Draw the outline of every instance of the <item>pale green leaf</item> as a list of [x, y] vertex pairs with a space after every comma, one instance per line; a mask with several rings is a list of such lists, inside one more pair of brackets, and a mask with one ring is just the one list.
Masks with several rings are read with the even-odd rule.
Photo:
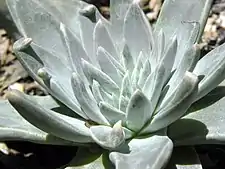
[[[125, 42], [128, 46], [132, 55], [133, 61], [137, 62], [139, 54], [142, 50], [144, 57], [148, 57], [150, 52], [153, 47], [153, 42], [154, 44], [153, 37], [151, 27], [145, 15], [142, 10], [136, 2], [133, 2], [130, 6], [126, 14], [124, 21], [124, 32]], [[149, 63], [154, 64], [156, 59], [157, 58], [150, 58], [151, 62]]]
[[82, 60], [83, 68], [84, 72], [86, 76], [90, 82], [91, 85], [92, 83], [92, 81], [95, 80], [98, 82], [105, 91], [113, 93], [119, 93], [119, 87], [108, 75], [97, 68], [93, 66], [93, 65], [88, 62], [84, 60]]
[[151, 122], [142, 132], [151, 132], [156, 131], [165, 127], [166, 127], [183, 116], [192, 103], [196, 95], [196, 93], [198, 86], [198, 81], [199, 81], [197, 76], [187, 71], [182, 81], [175, 90], [174, 94], [169, 98], [168, 99], [168, 100], [162, 108], [163, 109], [158, 110], [155, 115], [152, 121]]
[[197, 75], [202, 79], [199, 84], [199, 88], [198, 95], [196, 99], [196, 100], [199, 99], [208, 93], [224, 80], [225, 76], [225, 54], [224, 50], [225, 48], [225, 44], [223, 44], [210, 52], [199, 61], [193, 71], [196, 75]]
[[97, 48], [100, 46], [104, 48], [108, 53], [116, 59], [120, 58], [119, 57], [111, 37], [110, 36], [108, 32], [108, 31], [105, 26], [101, 20], [99, 20], [96, 25], [93, 33], [94, 42], [95, 48], [94, 50], [97, 51]]
[[110, 159], [114, 164], [116, 169], [130, 169], [134, 168], [147, 169], [162, 169], [166, 165], [169, 160], [172, 153], [173, 148], [173, 144], [171, 140], [168, 137], [164, 136], [158, 136], [154, 135], [156, 136], [152, 136], [145, 138], [137, 138], [132, 140], [128, 143], [127, 147], [129, 151], [124, 153], [120, 152], [114, 152], [110, 153], [109, 157]]
[[151, 104], [151, 103], [148, 99], [140, 90], [136, 90], [129, 100], [129, 103], [126, 110], [126, 122], [127, 128], [132, 129], [130, 130], [136, 131], [140, 130], [144, 125], [146, 122], [152, 118], [153, 110]]
[[121, 125], [121, 121], [119, 121], [111, 128], [112, 127], [97, 125], [99, 126], [91, 126], [90, 129], [91, 135], [94, 141], [98, 144], [104, 148], [111, 150], [113, 150], [117, 148], [122, 144], [124, 143], [125, 139], [125, 134], [124, 130]]
[[104, 124], [109, 125], [109, 123], [107, 119], [101, 113], [96, 101], [90, 91], [87, 90], [91, 90], [90, 89], [86, 87], [82, 81], [81, 77], [76, 73], [74, 73], [73, 72], [71, 82], [72, 80], [72, 85], [74, 93], [78, 101], [81, 106], [81, 108], [89, 118], [90, 119], [100, 124]]
[[[61, 145], [71, 145], [76, 144], [69, 141], [67, 141], [53, 135], [47, 133], [37, 128], [25, 120], [10, 103], [6, 100], [2, 100], [1, 102], [0, 100], [0, 108], [1, 106], [0, 112], [1, 116], [0, 121], [0, 140], [4, 141], [8, 140], [9, 141], [13, 140], [22, 141], [28, 141], [36, 143], [44, 144]], [[61, 113], [61, 111], [68, 112], [71, 116], [71, 113], [65, 108], [49, 96], [42, 96], [44, 97], [36, 96], [29, 96], [32, 101], [37, 103], [40, 104], [47, 109], [52, 109]], [[34, 111], [30, 111], [31, 114]]]
[[92, 142], [93, 140], [91, 139], [89, 130], [85, 125], [85, 121], [83, 121], [83, 119], [74, 118], [66, 115], [60, 114], [51, 110], [45, 108], [33, 101], [28, 97], [24, 94], [18, 91], [13, 91], [8, 95], [9, 101], [22, 117], [35, 126], [46, 132], [67, 140], [76, 142], [85, 143]]
[[225, 103], [225, 90], [224, 86], [220, 86], [212, 91], [207, 95], [200, 100], [194, 103], [194, 107], [191, 107], [192, 114], [190, 113], [174, 123], [168, 128], [168, 134], [170, 138], [174, 141], [175, 145], [186, 145], [209, 144], [224, 144], [225, 138], [225, 113], [224, 115], [225, 109], [224, 107]]

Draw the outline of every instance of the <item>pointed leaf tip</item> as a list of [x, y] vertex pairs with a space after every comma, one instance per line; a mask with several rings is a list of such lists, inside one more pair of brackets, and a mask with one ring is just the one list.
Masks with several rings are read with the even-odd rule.
[[121, 130], [122, 128], [122, 120], [119, 120], [118, 122], [113, 125], [113, 130]]
[[148, 99], [140, 90], [136, 90], [134, 94], [132, 95], [126, 110], [127, 116], [127, 127], [135, 131], [140, 130], [144, 125], [152, 116], [153, 110], [152, 112], [152, 107], [151, 103]]
[[44, 69], [46, 68], [40, 68], [37, 73], [39, 77], [43, 80], [50, 80], [51, 79], [51, 75]]
[[83, 111], [89, 118], [90, 119], [100, 124], [110, 125], [108, 121], [102, 114], [93, 95], [92, 95], [90, 90], [83, 82], [80, 76], [76, 73], [72, 73], [72, 77], [71, 80], [74, 93], [74, 94], [78, 101]]
[[32, 39], [30, 38], [22, 38], [18, 40], [14, 43], [13, 48], [14, 51], [21, 51], [25, 49], [30, 46], [31, 42], [32, 44]]
[[183, 79], [180, 83], [175, 89], [173, 93], [168, 97], [166, 99], [162, 105], [161, 104], [161, 109], [159, 109], [151, 122], [151, 124], [144, 129], [143, 132], [144, 133], [154, 132], [168, 126], [169, 125], [182, 117], [193, 102], [197, 94], [199, 80], [197, 75], [187, 71]]
[[79, 14], [90, 19], [92, 22], [96, 23], [98, 19], [96, 17], [96, 10], [97, 10], [95, 6], [90, 4], [91, 5], [88, 5], [84, 8], [79, 11]]
[[122, 126], [122, 120], [119, 120], [118, 122], [114, 124], [112, 131], [111, 138], [113, 140], [113, 144], [117, 145], [118, 146], [122, 144], [125, 140], [125, 134], [124, 130]]
[[79, 11], [80, 14], [84, 16], [89, 17], [89, 16], [94, 14], [96, 10], [95, 6], [90, 4], [91, 5], [88, 5], [84, 8]]
[[125, 139], [125, 133], [123, 128], [121, 124], [123, 122], [119, 121], [113, 126], [113, 128], [106, 126], [92, 126], [90, 129], [92, 138], [96, 141], [96, 143], [103, 147], [107, 149], [113, 150], [120, 146], [120, 145], [124, 143]]

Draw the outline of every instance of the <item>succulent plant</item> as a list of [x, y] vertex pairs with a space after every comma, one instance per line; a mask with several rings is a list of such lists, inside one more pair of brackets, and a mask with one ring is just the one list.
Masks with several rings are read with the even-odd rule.
[[[18, 91], [12, 91], [8, 96], [8, 101], [1, 101], [0, 140], [25, 140], [41, 144], [75, 146], [79, 147], [73, 160], [67, 165], [68, 169], [85, 168], [147, 169], [176, 168], [202, 168], [192, 145], [200, 144], [223, 144], [225, 136], [224, 113], [225, 95], [223, 81], [225, 77], [225, 46], [221, 45], [200, 59], [200, 48], [199, 43], [212, 2], [212, 0], [165, 0], [159, 17], [153, 29], [138, 4], [136, 0], [110, 0], [110, 20], [106, 20], [94, 6], [78, 0], [69, 0], [65, 2], [58, 0], [6, 0], [12, 16], [23, 37], [15, 43], [13, 47], [15, 54], [29, 74], [45, 89], [49, 92], [50, 96], [29, 96]], [[184, 163], [180, 164], [180, 158]]]

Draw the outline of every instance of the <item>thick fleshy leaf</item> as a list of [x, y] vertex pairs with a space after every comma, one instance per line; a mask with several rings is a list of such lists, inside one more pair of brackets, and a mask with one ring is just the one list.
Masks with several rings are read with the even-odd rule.
[[138, 85], [140, 88], [144, 88], [143, 87], [147, 78], [151, 73], [152, 69], [151, 71], [151, 65], [149, 61], [150, 60], [146, 60], [143, 66], [143, 67], [140, 72], [140, 76], [138, 81]]
[[[76, 144], [69, 141], [68, 141], [47, 133], [37, 128], [25, 120], [10, 103], [6, 100], [2, 100], [1, 102], [0, 100], [0, 108], [1, 106], [0, 112], [1, 116], [0, 121], [0, 140], [4, 141], [8, 140], [9, 141], [13, 140], [22, 141], [28, 141], [36, 143], [44, 144], [59, 145], [71, 145]], [[48, 109], [53, 109], [61, 112], [62, 110], [64, 111], [68, 111], [62, 107], [54, 100], [49, 96], [42, 97], [38, 96], [29, 96], [31, 100], [32, 100], [39, 104]], [[33, 110], [29, 112], [33, 114]]]
[[18, 91], [14, 91], [10, 93], [8, 97], [9, 101], [12, 105], [21, 115], [24, 118], [29, 122], [35, 126], [49, 133], [57, 136], [66, 140], [68, 140], [80, 143], [86, 143], [94, 141], [91, 139], [89, 130], [85, 125], [85, 121], [81, 120], [83, 119], [74, 118], [61, 114], [55, 112], [51, 110], [45, 108], [30, 99], [24, 94]]
[[[211, 0], [200, 0], [202, 1], [196, 0], [192, 0], [188, 1], [182, 0], [176, 0], [172, 1], [170, 0], [166, 0], [163, 4], [163, 6], [156, 25], [155, 30], [161, 30], [158, 28], [162, 28], [166, 36], [167, 40], [173, 35], [176, 34], [185, 35], [184, 40], [188, 40], [185, 38], [189, 38], [190, 32], [191, 34], [192, 29], [188, 30], [183, 29], [185, 30], [180, 29], [180, 25], [181, 27], [184, 22], [191, 22], [189, 21], [195, 22], [199, 22], [200, 24], [200, 28], [201, 32], [199, 36], [201, 36], [202, 31], [203, 31], [208, 14], [213, 1]], [[174, 26], [169, 26], [172, 25]]]
[[97, 52], [97, 48], [100, 46], [103, 47], [106, 51], [116, 59], [118, 59], [118, 57], [116, 49], [112, 40], [108, 32], [108, 31], [105, 26], [101, 20], [99, 20], [95, 27], [93, 34], [94, 36], [95, 49]]
[[153, 111], [151, 104], [151, 103], [145, 95], [139, 90], [137, 90], [131, 97], [129, 103], [127, 107], [126, 114], [126, 124], [128, 128], [134, 131], [137, 131], [141, 129], [147, 121], [151, 119]]
[[212, 91], [207, 95], [200, 100], [194, 103], [194, 107], [190, 107], [192, 112], [185, 116], [168, 127], [168, 136], [174, 141], [175, 145], [186, 145], [209, 144], [225, 144], [225, 123], [224, 125], [225, 117], [225, 111], [224, 107], [225, 103], [225, 86], [220, 86]]
[[158, 100], [161, 94], [161, 92], [165, 84], [168, 80], [168, 79], [171, 75], [172, 68], [174, 63], [175, 56], [177, 51], [177, 41], [176, 37], [173, 37], [171, 44], [169, 45], [162, 58], [159, 62], [160, 62], [156, 67], [154, 71], [147, 79], [143, 89], [146, 91], [146, 94], [151, 101], [152, 103], [153, 108], [154, 110], [158, 102]]
[[[88, 118], [85, 113], [81, 110], [80, 105], [78, 103], [78, 102], [74, 96], [70, 97], [71, 95], [65, 90], [64, 89], [60, 84], [60, 83], [53, 78], [42, 68], [43, 69], [40, 69], [38, 73], [39, 73], [40, 77], [42, 73], [48, 76], [47, 77], [48, 78], [49, 76], [49, 79], [45, 79], [46, 77], [43, 77], [43, 81], [44, 79], [46, 86], [50, 89], [50, 93], [65, 104], [66, 105], [71, 108], [74, 112], [80, 116], [85, 119], [89, 119]], [[78, 104], [74, 104], [75, 103], [76, 103]], [[79, 105], [80, 106], [76, 106], [78, 105]]]
[[84, 84], [82, 81], [81, 77], [78, 74], [74, 73], [72, 75], [72, 79], [71, 79], [73, 86], [74, 94], [76, 97], [78, 101], [81, 106], [81, 108], [85, 113], [89, 119], [94, 121], [100, 124], [104, 124], [108, 125], [109, 123], [105, 117], [101, 113], [96, 101], [93, 96], [89, 90]]
[[117, 70], [119, 73], [120, 74], [124, 74], [125, 72], [125, 70], [123, 66], [122, 67], [122, 63], [120, 63], [120, 60], [116, 59], [105, 50], [104, 48], [100, 47], [99, 46], [98, 51], [99, 49], [104, 53], [105, 53], [108, 59]]
[[[17, 2], [13, 0], [7, 0], [5, 1], [1, 1], [6, 4], [7, 8], [9, 11], [13, 20], [14, 20], [14, 24], [15, 24], [19, 32], [21, 33], [22, 31], [21, 23], [20, 23], [21, 21], [17, 14], [16, 10], [16, 6]], [[5, 8], [5, 5], [4, 6]]]
[[[184, 54], [186, 50], [190, 48], [190, 46], [199, 41], [206, 23], [208, 16], [213, 0], [191, 0], [187, 1], [183, 0], [166, 0], [163, 4], [159, 17], [156, 24], [155, 29], [156, 32], [161, 30], [162, 29], [165, 35], [165, 37], [166, 45], [170, 43], [170, 38], [175, 35], [177, 36], [178, 42], [178, 50], [179, 48], [175, 62], [174, 68], [175, 68], [179, 65], [180, 59], [182, 59]], [[197, 39], [194, 35], [196, 35], [196, 30], [200, 30], [199, 31]], [[196, 28], [196, 23], [198, 24], [199, 22], [199, 29], [198, 26]]]
[[117, 148], [122, 144], [125, 142], [125, 133], [123, 127], [122, 129], [121, 121], [119, 121], [111, 128], [112, 127], [97, 125], [99, 126], [91, 126], [90, 129], [91, 135], [94, 141], [98, 144], [104, 148], [111, 150], [113, 150]]
[[123, 50], [122, 57], [123, 65], [126, 69], [127, 70], [130, 72], [132, 72], [133, 69], [135, 64], [134, 60], [131, 54], [131, 52], [127, 44], [125, 44]]
[[[70, 80], [67, 79], [71, 77], [71, 72], [68, 67], [64, 65], [54, 53], [50, 53], [43, 48], [33, 43], [32, 44], [31, 38], [29, 42], [29, 38], [22, 38], [15, 43], [13, 47], [15, 53], [17, 57], [24, 67], [35, 80], [40, 84], [51, 94], [59, 100], [79, 114], [81, 116], [85, 118], [86, 116], [82, 114], [81, 109], [80, 111], [79, 105], [76, 99], [73, 95], [72, 89], [70, 84]], [[45, 72], [46, 72], [45, 68], [43, 69], [44, 66], [49, 69], [47, 73], [51, 72], [49, 79], [49, 80], [52, 84], [48, 83], [44, 83], [42, 79], [39, 76], [40, 71]], [[54, 88], [55, 81], [58, 81], [57, 88]], [[39, 56], [44, 56], [43, 62]], [[54, 76], [54, 81], [51, 76]], [[56, 60], [59, 62], [55, 62]], [[54, 62], [55, 64], [51, 64]]]
[[199, 84], [199, 88], [198, 95], [196, 99], [196, 100], [199, 99], [208, 93], [213, 89], [220, 83], [225, 79], [225, 51], [224, 53], [225, 48], [225, 44], [223, 44], [212, 51], [202, 58], [197, 64], [193, 72], [201, 78], [203, 78], [202, 79]]
[[119, 93], [119, 86], [106, 74], [100, 70], [98, 69], [88, 62], [84, 60], [82, 60], [83, 68], [84, 72], [86, 76], [90, 82], [91, 85], [92, 83], [92, 81], [95, 80], [100, 84], [102, 88], [104, 88], [107, 92], [111, 93], [109, 92], [115, 93]]
[[166, 86], [165, 89], [167, 89], [166, 93], [165, 94], [161, 99], [163, 101], [159, 104], [161, 104], [159, 107], [169, 98], [167, 97], [171, 97], [171, 96], [174, 92], [174, 90], [178, 84], [182, 81], [182, 79], [187, 71], [188, 71], [192, 72], [198, 61], [200, 56], [200, 47], [196, 44], [197, 45], [193, 45], [190, 49], [188, 49], [184, 55], [184, 56], [181, 60], [180, 64], [179, 65], [173, 74]]
[[[100, 65], [102, 71], [112, 78], [113, 81], [119, 86], [121, 85], [122, 79], [121, 75], [120, 74], [120, 70], [114, 65], [112, 61], [111, 61], [113, 58], [114, 59], [104, 48], [100, 47], [98, 47], [97, 52], [97, 58]], [[112, 58], [111, 60], [110, 60], [110, 58]]]
[[116, 169], [129, 169], [134, 168], [147, 169], [151, 168], [152, 169], [160, 169], [164, 167], [166, 167], [165, 166], [169, 160], [172, 153], [173, 148], [173, 144], [171, 140], [168, 137], [164, 136], [158, 136], [154, 135], [156, 136], [152, 136], [145, 138], [137, 138], [130, 141], [127, 146], [128, 146], [129, 151], [124, 153], [116, 152], [111, 152], [109, 156], [110, 160], [115, 164]]
[[195, 98], [198, 86], [199, 81], [197, 76], [189, 72], [187, 72], [184, 77], [183, 80], [178, 86], [175, 90], [173, 95], [170, 97], [161, 110], [158, 111], [151, 122], [151, 124], [146, 127], [143, 131], [143, 133], [146, 132], [151, 132], [156, 131], [165, 127], [166, 127], [184, 115], [192, 103], [194, 98]]
[[80, 22], [79, 23], [79, 18], [80, 10], [82, 10], [86, 8], [91, 5], [79, 0], [67, 0], [67, 3], [62, 2], [64, 1], [56, 0], [44, 0], [46, 1], [38, 0], [32, 0], [35, 1], [48, 11], [50, 13], [61, 22], [67, 26], [73, 33], [75, 33], [78, 38], [80, 38], [81, 30], [79, 26]]
[[[127, 12], [124, 22], [124, 34], [126, 43], [128, 46], [131, 52], [134, 62], [136, 62], [141, 51], [143, 52], [144, 57], [148, 57], [153, 45], [153, 37], [151, 28], [149, 22], [146, 17], [142, 10], [139, 6], [137, 2], [133, 2]], [[154, 64], [156, 59], [157, 58], [150, 58], [151, 62], [149, 63]]]
[[128, 9], [133, 0], [124, 0], [121, 2], [117, 0], [110, 0], [110, 12], [111, 14], [110, 21], [114, 23], [115, 22], [118, 20], [123, 20], [126, 14], [126, 12]]
[[[49, 51], [55, 51], [57, 54], [65, 56], [65, 50], [60, 39], [60, 34], [58, 33], [59, 27], [59, 23], [54, 16], [53, 16], [44, 8], [40, 5], [40, 3], [34, 0], [26, 0], [22, 1], [16, 1], [15, 6], [16, 7], [10, 10], [15, 10], [15, 12], [20, 20], [21, 28], [22, 28], [21, 32], [24, 37], [30, 37], [35, 43]], [[67, 59], [63, 56], [61, 59], [66, 61]], [[47, 42], [46, 38], [48, 38]]]
[[98, 105], [100, 102], [101, 101], [103, 101], [103, 98], [100, 91], [100, 85], [97, 81], [93, 80], [92, 89], [92, 93]]
[[165, 48], [165, 35], [162, 29], [158, 32], [157, 36], [158, 35], [156, 39], [155, 37], [155, 43], [158, 45], [156, 46], [155, 44], [155, 47], [157, 50], [157, 56], [158, 54], [157, 59], [158, 62], [163, 56]]
[[[32, 39], [30, 38], [24, 38], [22, 39], [21, 39], [16, 42], [15, 43], [13, 47], [14, 49], [14, 53], [16, 54], [17, 58], [23, 66], [28, 73], [41, 85], [46, 89], [47, 88], [41, 79], [37, 74], [38, 70], [44, 66], [44, 65], [40, 58], [35, 53], [31, 47], [30, 46], [31, 42], [32, 44]], [[29, 53], [33, 53], [33, 55], [27, 54]]]
[[166, 75], [166, 70], [164, 64], [159, 64], [155, 69], [147, 78], [143, 88], [143, 92], [151, 102], [152, 104], [152, 108], [155, 109], [157, 103], [159, 98], [164, 85], [166, 79], [167, 79]]
[[[72, 91], [72, 89], [70, 85], [69, 86], [70, 82], [68, 79], [70, 78], [72, 72], [71, 68], [66, 65], [66, 63], [62, 62], [60, 59], [61, 56], [59, 54], [57, 57], [57, 54], [52, 52], [51, 53], [46, 50], [38, 45], [34, 43], [31, 43], [31, 46], [37, 56], [42, 56], [41, 60], [44, 65], [43, 67], [47, 68], [48, 69], [51, 76], [55, 76], [54, 77], [59, 83], [63, 88], [66, 91], [71, 95]], [[17, 43], [15, 43], [14, 48], [15, 51]], [[31, 56], [35, 54], [31, 52], [32, 53], [27, 53], [31, 55]], [[55, 64], [52, 64], [53, 63]]]
[[166, 168], [167, 169], [202, 169], [202, 166], [197, 154], [194, 148], [195, 147], [176, 147], [178, 148], [174, 148], [172, 155], [172, 156], [169, 163]]
[[41, 105], [46, 109], [50, 109], [57, 113], [58, 113], [72, 117], [77, 118], [81, 118], [80, 116], [76, 114], [70, 109], [59, 101], [50, 96], [51, 95], [45, 96], [33, 96], [27, 95], [25, 96], [29, 98], [29, 100], [30, 100], [37, 103], [37, 104]]
[[81, 62], [81, 58], [85, 59], [85, 60], [89, 61], [90, 59], [87, 55], [82, 45], [77, 38], [71, 31], [67, 29], [65, 25], [61, 23], [60, 26], [60, 31], [62, 38], [63, 44], [66, 50], [70, 66], [70, 67], [72, 70], [77, 72], [82, 77], [83, 81], [87, 83], [85, 80], [86, 80], [86, 78], [83, 72]]
[[101, 112], [104, 116], [110, 123], [112, 125], [114, 125], [118, 120], [119, 119], [123, 121], [125, 120], [125, 113], [121, 111], [107, 103], [102, 101], [102, 102], [99, 103], [99, 107]]
[[122, 83], [120, 90], [120, 99], [121, 101], [122, 97], [130, 97], [132, 92], [132, 88], [129, 75], [131, 74], [127, 71], [123, 78]]
[[113, 23], [108, 26], [110, 30], [110, 34], [112, 34], [112, 36], [115, 42], [118, 46], [122, 43], [123, 39], [123, 37], [121, 33], [123, 31], [124, 23], [124, 19], [127, 11], [129, 7], [133, 0], [125, 0], [121, 1], [115, 0], [110, 0], [110, 22]]
[[171, 73], [174, 63], [178, 48], [177, 50], [178, 45], [177, 47], [178, 43], [176, 35], [175, 37], [174, 35], [171, 39], [171, 44], [168, 45], [167, 49], [166, 49], [161, 61], [164, 65], [166, 70], [166, 74], [167, 76]]
[[123, 97], [125, 96], [120, 95], [119, 100], [119, 109], [124, 112], [126, 112], [126, 108], [127, 108], [129, 102], [129, 98], [127, 97]]
[[134, 90], [138, 87], [138, 83], [140, 71], [143, 66], [142, 61], [143, 57], [144, 59], [143, 52], [140, 52], [136, 61], [136, 63], [131, 75], [131, 84]]

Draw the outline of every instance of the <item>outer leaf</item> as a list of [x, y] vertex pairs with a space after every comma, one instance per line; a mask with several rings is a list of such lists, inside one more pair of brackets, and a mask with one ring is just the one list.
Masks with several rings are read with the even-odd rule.
[[[174, 34], [186, 35], [185, 36], [185, 41], [187, 37], [188, 38], [192, 30], [191, 29], [187, 30], [184, 30], [180, 29], [181, 24], [186, 21], [186, 22], [190, 21], [199, 22], [201, 26], [200, 27], [201, 32], [204, 28], [209, 11], [213, 1], [211, 0], [192, 0], [188, 1], [182, 0], [176, 0], [170, 1], [172, 0], [166, 0], [163, 5], [161, 12], [157, 21], [156, 28], [155, 30], [161, 30], [158, 28], [162, 28], [165, 33], [167, 40]], [[201, 36], [201, 33], [200, 34], [199, 36]]]
[[[28, 52], [26, 53], [30, 55], [33, 56], [36, 54], [37, 56], [41, 56], [41, 60], [44, 65], [43, 67], [47, 68], [47, 69], [49, 73], [58, 83], [66, 92], [68, 96], [72, 96], [72, 87], [71, 87], [69, 78], [70, 78], [72, 72], [70, 67], [68, 67], [66, 63], [62, 62], [59, 55], [56, 54], [58, 53], [49, 52], [43, 48], [34, 43], [30, 43], [32, 48], [35, 52], [35, 54], [30, 51], [25, 49], [24, 52]], [[16, 49], [19, 44], [15, 43], [14, 45], [14, 49], [15, 51], [18, 49]], [[75, 98], [72, 99], [76, 102], [77, 106], [78, 104]], [[53, 63], [55, 64], [52, 64]]]
[[[37, 2], [34, 0], [29, 0], [19, 1], [17, 0], [15, 3], [15, 8], [10, 9], [15, 12], [20, 20], [22, 30], [21, 31], [21, 32], [24, 37], [28, 37], [32, 38], [34, 42], [50, 51], [54, 51], [59, 54], [65, 54], [65, 50], [60, 39], [60, 35], [58, 32], [59, 27], [59, 23], [54, 16], [53, 16]], [[46, 41], [47, 36], [48, 37], [48, 41]]]
[[156, 131], [165, 127], [166, 127], [184, 115], [196, 96], [196, 92], [198, 85], [198, 77], [195, 75], [189, 72], [188, 71], [183, 79], [183, 80], [178, 86], [175, 90], [174, 94], [171, 96], [161, 110], [158, 111], [151, 122], [151, 124], [144, 129], [143, 132], [151, 132]]
[[78, 0], [69, 0], [65, 1], [68, 3], [65, 3], [59, 0], [44, 0], [46, 1], [38, 0], [33, 0], [36, 1], [54, 16], [61, 22], [65, 24], [72, 32], [76, 34], [79, 39], [81, 31], [78, 25], [79, 25], [79, 18], [78, 20], [80, 10], [85, 8], [90, 5], [82, 1]]
[[179, 148], [175, 148], [172, 154], [171, 160], [170, 161], [166, 168], [167, 169], [202, 169], [201, 163], [195, 150], [194, 147], [177, 147]]
[[162, 100], [162, 104], [173, 94], [174, 90], [178, 84], [182, 81], [182, 77], [184, 76], [186, 71], [188, 71], [192, 72], [198, 61], [200, 56], [200, 49], [198, 45], [193, 45], [192, 47], [185, 52], [184, 56], [181, 60], [181, 61], [176, 70], [173, 74], [166, 86], [165, 89], [168, 88], [168, 92], [167, 90], [165, 96], [161, 98]]
[[157, 135], [146, 138], [135, 139], [131, 140], [128, 144], [128, 147], [130, 151], [127, 153], [112, 152], [109, 157], [110, 159], [114, 164], [116, 168], [117, 169], [129, 169], [133, 168], [148, 169], [162, 169], [167, 163], [172, 153], [173, 145], [172, 141], [167, 137], [163, 136], [155, 136]]
[[177, 121], [168, 128], [168, 134], [170, 138], [174, 141], [175, 145], [185, 145], [208, 144], [224, 144], [225, 138], [225, 123], [224, 125], [225, 117], [225, 113], [224, 115], [225, 109], [224, 107], [225, 103], [225, 87], [223, 86], [214, 90], [193, 105], [195, 106], [190, 109], [195, 112], [190, 113], [181, 119]]
[[94, 39], [89, 37], [93, 37], [94, 27], [95, 29], [96, 24], [99, 19], [100, 18], [98, 17], [103, 18], [97, 9], [94, 5], [90, 5], [86, 7], [88, 9], [84, 11], [89, 11], [90, 14], [81, 14], [84, 12], [80, 11], [81, 15], [79, 17], [80, 21], [81, 37], [82, 42], [85, 50], [86, 50], [86, 52], [90, 58], [94, 59], [95, 57], [94, 43]]
[[[79, 1], [75, 0], [68, 0], [67, 3], [65, 3], [59, 0], [44, 0], [46, 1], [38, 0], [31, 0], [34, 2], [39, 5], [33, 7], [41, 6], [53, 16], [65, 24], [79, 37], [80, 31], [79, 26], [77, 26], [79, 21], [78, 20], [78, 16], [80, 9], [84, 8], [89, 5], [84, 2]], [[26, 1], [19, 2], [16, 0], [6, 0], [7, 4], [14, 21], [16, 21], [17, 26], [19, 26], [19, 31], [23, 30], [20, 18], [19, 18], [17, 13], [18, 9], [18, 4], [22, 3], [26, 4], [28, 2]], [[42, 19], [46, 20], [51, 19], [49, 16], [50, 15], [43, 15]]]
[[165, 83], [171, 75], [172, 68], [174, 63], [175, 56], [177, 49], [177, 41], [176, 37], [173, 37], [171, 44], [169, 45], [167, 50], [166, 50], [164, 55], [160, 61], [160, 63], [156, 66], [155, 70], [152, 74], [151, 73], [147, 79], [143, 89], [146, 93], [146, 94], [151, 101], [153, 106], [153, 108], [154, 110], [157, 104], [163, 88], [165, 84]]
[[[182, 59], [186, 50], [190, 48], [194, 43], [199, 41], [204, 28], [206, 23], [210, 8], [212, 4], [213, 0], [188, 0], [190, 1], [182, 0], [166, 0], [163, 4], [159, 17], [156, 24], [155, 31], [158, 31], [162, 29], [164, 31], [165, 35], [166, 44], [170, 44], [170, 38], [175, 35], [177, 35], [178, 43], [178, 50], [179, 48], [175, 62], [174, 68], [175, 68], [179, 65], [180, 59]], [[197, 38], [192, 35], [196, 33], [196, 22], [200, 23], [199, 33]]]
[[[70, 80], [68, 82], [68, 78], [70, 79], [70, 69], [66, 68], [66, 66], [60, 61], [58, 57], [56, 57], [55, 53], [50, 53], [43, 48], [33, 43], [31, 43], [31, 39], [29, 42], [29, 38], [22, 38], [15, 43], [13, 47], [16, 55], [19, 60], [25, 68], [36, 81], [40, 84], [50, 93], [59, 100], [65, 104], [83, 117], [85, 118], [85, 115], [82, 115], [82, 111], [80, 110], [79, 105], [76, 99], [73, 95], [72, 89], [70, 84]], [[56, 89], [49, 82], [48, 83], [44, 83], [38, 76], [38, 71], [45, 65], [51, 73], [50, 77], [51, 76], [54, 76], [55, 79], [53, 81], [58, 81], [59, 83], [57, 84], [58, 88], [61, 88], [61, 90]], [[45, 56], [45, 58], [43, 62], [39, 57], [39, 55], [44, 56]], [[63, 72], [64, 76], [61, 76]], [[55, 64], [51, 64], [54, 62], [56, 63]], [[30, 45], [32, 44], [32, 48]], [[55, 62], [56, 60], [59, 62]], [[52, 81], [50, 78], [49, 81], [51, 80]]]
[[[12, 106], [8, 101], [4, 100], [0, 101], [0, 108], [1, 106], [0, 112], [1, 116], [0, 121], [0, 140], [4, 141], [9, 140], [29, 141], [37, 143], [45, 144], [66, 145], [70, 145], [74, 144], [74, 143], [62, 139], [47, 133], [37, 128], [25, 120]], [[31, 99], [42, 105], [44, 107], [50, 109], [60, 109], [60, 105], [55, 102], [50, 96], [43, 97], [35, 96], [36, 97], [31, 97]]]
[[85, 122], [81, 119], [72, 118], [68, 116], [59, 114], [51, 110], [45, 108], [30, 99], [24, 94], [18, 91], [15, 91], [10, 93], [9, 97], [8, 97], [10, 102], [17, 111], [28, 121], [37, 127], [47, 132], [57, 136], [66, 140], [70, 140], [71, 141], [84, 143], [91, 142], [93, 141], [90, 136], [89, 129], [85, 126]]
[[225, 76], [225, 54], [224, 50], [225, 48], [225, 44], [223, 44], [212, 51], [202, 58], [197, 64], [194, 70], [192, 71], [201, 78], [202, 78], [201, 82], [199, 84], [199, 88], [198, 95], [196, 99], [196, 100], [199, 99], [205, 95], [213, 89], [224, 80]]

